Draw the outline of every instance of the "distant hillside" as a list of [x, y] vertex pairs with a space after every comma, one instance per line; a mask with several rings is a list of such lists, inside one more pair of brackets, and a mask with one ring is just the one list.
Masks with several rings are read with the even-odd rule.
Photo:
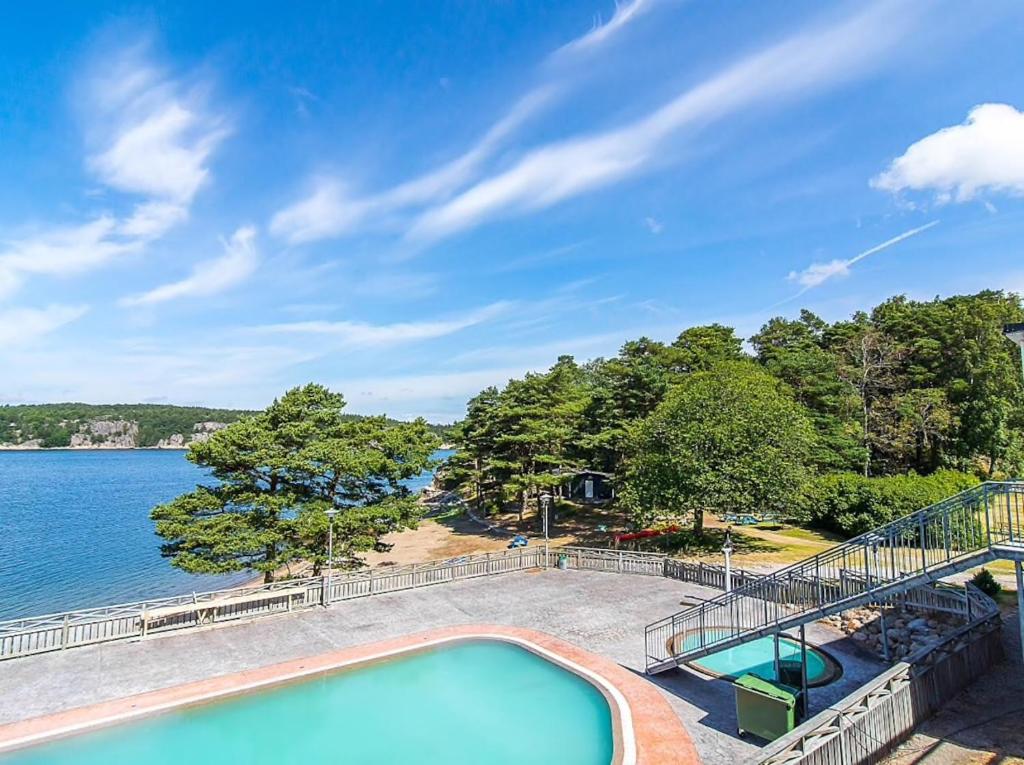
[[[206, 439], [211, 433], [254, 412], [247, 410], [148, 404], [128, 404], [96, 405], [73, 403], [34, 405], [0, 405], [0, 448], [183, 448], [193, 441]], [[444, 440], [449, 430], [448, 426], [430, 425], [431, 429]], [[359, 419], [359, 415], [349, 415], [353, 419]]]
[[244, 410], [141, 404], [92, 405], [75, 403], [0, 406], [0, 443], [10, 446], [45, 448], [77, 447], [86, 448], [183, 447], [196, 438], [203, 438], [213, 431], [250, 413]]

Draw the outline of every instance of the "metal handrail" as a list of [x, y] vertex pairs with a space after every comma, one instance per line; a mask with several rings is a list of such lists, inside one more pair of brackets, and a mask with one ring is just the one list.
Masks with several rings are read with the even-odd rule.
[[645, 629], [648, 671], [657, 671], [834, 612], [893, 593], [906, 590], [976, 564], [979, 558], [996, 557], [996, 545], [1024, 545], [1024, 482], [987, 482], [879, 527], [804, 560], [795, 563], [699, 605], [680, 611], [651, 624]]

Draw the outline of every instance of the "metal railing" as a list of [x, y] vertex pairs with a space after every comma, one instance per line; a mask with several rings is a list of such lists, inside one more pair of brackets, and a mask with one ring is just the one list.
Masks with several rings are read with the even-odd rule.
[[965, 596], [974, 614], [965, 625], [947, 636], [939, 643], [927, 646], [898, 663], [836, 704], [827, 708], [759, 751], [749, 759], [748, 765], [853, 765], [877, 761], [913, 733], [914, 728], [1001, 658], [998, 605], [968, 583]]
[[648, 672], [658, 672], [686, 661], [849, 608], [879, 600], [1004, 555], [1018, 556], [1024, 552], [1024, 482], [988, 482], [866, 533], [809, 558], [752, 581], [718, 597], [650, 624], [645, 631]]

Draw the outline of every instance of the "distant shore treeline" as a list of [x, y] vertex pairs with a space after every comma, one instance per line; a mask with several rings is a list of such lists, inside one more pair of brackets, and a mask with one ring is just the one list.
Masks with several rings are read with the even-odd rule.
[[[249, 410], [150, 404], [121, 404], [99, 405], [76, 403], [56, 403], [31, 405], [0, 405], [0, 448], [184, 448], [194, 441], [201, 440], [225, 425], [252, 414]], [[430, 429], [443, 439], [450, 429], [441, 425], [429, 425]], [[344, 415], [348, 419], [360, 419], [359, 415]]]

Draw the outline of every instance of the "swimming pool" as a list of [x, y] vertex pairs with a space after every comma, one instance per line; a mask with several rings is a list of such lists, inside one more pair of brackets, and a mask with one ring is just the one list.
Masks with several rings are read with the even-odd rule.
[[[732, 681], [747, 673], [769, 680], [777, 680], [774, 663], [774, 637], [763, 637], [689, 662], [689, 666], [706, 674]], [[839, 678], [842, 673], [841, 665], [825, 651], [808, 644], [806, 652], [808, 687], [825, 685]], [[779, 661], [799, 664], [801, 657], [799, 641], [784, 637], [779, 640]], [[687, 636], [686, 644], [695, 646], [699, 644], [697, 636]]]
[[397, 763], [490, 763], [504, 765], [548, 762], [555, 752], [562, 765], [609, 765], [615, 756], [615, 727], [611, 706], [601, 690], [585, 678], [519, 645], [496, 639], [472, 639], [448, 643], [241, 696], [193, 706], [0, 755], [2, 765], [116, 765], [132, 763], [208, 765], [235, 762], [272, 765], [303, 762], [390, 765]]

